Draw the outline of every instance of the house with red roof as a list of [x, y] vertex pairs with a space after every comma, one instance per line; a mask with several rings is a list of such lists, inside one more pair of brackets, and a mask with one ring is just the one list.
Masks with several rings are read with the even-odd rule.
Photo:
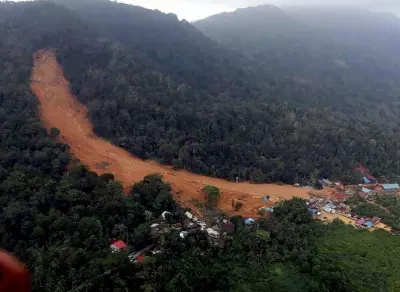
[[127, 249], [127, 245], [124, 241], [120, 240], [116, 241], [115, 241], [110, 245], [110, 249], [111, 247], [112, 252], [117, 252], [122, 251]]

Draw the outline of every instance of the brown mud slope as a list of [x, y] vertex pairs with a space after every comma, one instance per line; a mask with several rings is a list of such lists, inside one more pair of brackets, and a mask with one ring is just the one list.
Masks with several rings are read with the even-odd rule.
[[[222, 193], [219, 207], [225, 212], [231, 215], [256, 216], [258, 208], [266, 206], [261, 198], [263, 193], [271, 196], [273, 202], [294, 197], [308, 198], [308, 189], [270, 184], [259, 185], [247, 183], [235, 183], [182, 171], [174, 171], [169, 167], [146, 161], [141, 160], [124, 150], [96, 136], [93, 132], [92, 124], [87, 118], [86, 108], [71, 94], [69, 84], [65, 77], [53, 51], [43, 50], [36, 53], [34, 57], [34, 66], [31, 78], [31, 89], [40, 102], [40, 109], [41, 119], [47, 129], [55, 127], [61, 131], [61, 140], [69, 145], [71, 154], [98, 174], [107, 173], [112, 173], [127, 189], [147, 175], [153, 173], [158, 173], [162, 175], [165, 181], [171, 184], [175, 199], [185, 206], [189, 206], [195, 209], [196, 201], [203, 201], [201, 189], [208, 184], [218, 187]], [[244, 204], [240, 212], [232, 211], [232, 199], [241, 200]]]

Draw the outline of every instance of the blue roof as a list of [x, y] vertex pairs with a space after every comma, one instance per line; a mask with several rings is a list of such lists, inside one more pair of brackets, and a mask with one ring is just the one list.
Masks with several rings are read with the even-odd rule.
[[365, 193], [367, 193], [371, 192], [371, 190], [367, 188], [363, 187], [361, 191]]
[[386, 190], [391, 190], [398, 189], [400, 188], [399, 184], [395, 183], [396, 184], [382, 184], [383, 189]]
[[368, 222], [363, 223], [369, 228], [373, 227], [373, 223], [370, 221], [366, 221]]
[[363, 177], [364, 184], [365, 183], [371, 183], [371, 180], [369, 178], [365, 177]]

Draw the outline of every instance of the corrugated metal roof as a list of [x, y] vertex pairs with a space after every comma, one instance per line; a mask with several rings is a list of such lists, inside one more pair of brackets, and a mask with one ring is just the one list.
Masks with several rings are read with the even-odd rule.
[[362, 192], [367, 193], [371, 192], [371, 190], [367, 188], [363, 187], [362, 190]]
[[245, 221], [245, 224], [251, 224], [255, 222], [255, 220], [251, 218], [247, 218]]
[[114, 242], [110, 245], [113, 246], [114, 246], [119, 249], [123, 249], [127, 248], [127, 246], [125, 242], [121, 240], [119, 240]]
[[373, 227], [373, 223], [369, 221], [365, 222], [364, 224], [369, 228]]
[[396, 184], [382, 184], [383, 189], [385, 190], [389, 190], [398, 189], [400, 188], [399, 184], [395, 183]]

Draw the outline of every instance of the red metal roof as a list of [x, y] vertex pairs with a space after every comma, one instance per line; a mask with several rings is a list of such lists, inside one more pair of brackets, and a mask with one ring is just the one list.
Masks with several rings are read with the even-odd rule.
[[127, 246], [125, 242], [121, 240], [119, 240], [114, 242], [110, 245], [117, 247], [119, 249], [123, 249], [127, 248]]
[[135, 259], [139, 262], [143, 262], [145, 259], [146, 258], [142, 255], [140, 255]]

